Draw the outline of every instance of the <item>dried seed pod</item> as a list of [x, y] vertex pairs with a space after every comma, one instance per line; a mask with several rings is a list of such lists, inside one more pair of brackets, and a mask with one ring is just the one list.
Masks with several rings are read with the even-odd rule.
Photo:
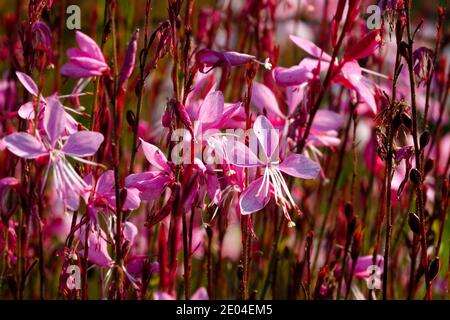
[[414, 234], [419, 235], [420, 231], [420, 220], [418, 216], [415, 213], [411, 212], [409, 214], [408, 220], [408, 224], [411, 230], [412, 230]]
[[421, 174], [419, 170], [415, 168], [411, 168], [409, 176], [410, 176], [410, 181], [415, 185], [417, 185], [421, 183], [422, 179]]
[[431, 138], [429, 131], [425, 130], [421, 135], [419, 139], [419, 143], [420, 147], [421, 150], [427, 146]]
[[440, 260], [438, 256], [429, 263], [428, 270], [430, 281], [434, 280], [438, 274], [440, 269]]

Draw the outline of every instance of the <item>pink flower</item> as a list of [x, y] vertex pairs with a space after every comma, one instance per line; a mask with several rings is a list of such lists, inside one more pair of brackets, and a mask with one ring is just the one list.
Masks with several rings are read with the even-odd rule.
[[[91, 189], [84, 193], [83, 197], [87, 205], [87, 210], [94, 222], [98, 223], [97, 212], [114, 212], [116, 211], [115, 182], [113, 170], [108, 170], [101, 175], [96, 183], [94, 183], [92, 174], [88, 175], [84, 179]], [[138, 208], [140, 204], [139, 191], [134, 188], [127, 188], [125, 201], [122, 205], [122, 210], [127, 211], [134, 210]]]
[[[114, 261], [109, 254], [108, 249], [108, 243], [107, 236], [103, 230], [99, 228], [95, 228], [91, 225], [90, 228], [88, 238], [88, 261], [102, 268], [110, 268], [114, 265]], [[82, 243], [84, 243], [86, 227], [81, 229], [80, 235], [80, 239], [83, 239]], [[84, 255], [84, 250], [80, 250], [79, 254], [82, 256]]]
[[[285, 87], [303, 84], [314, 78], [316, 73], [328, 70], [331, 60], [331, 56], [324, 52], [312, 42], [293, 35], [289, 36], [296, 45], [315, 58], [305, 58], [296, 66], [289, 68], [278, 67], [274, 69], [273, 75], [276, 82], [279, 86]], [[354, 57], [359, 59], [364, 57], [369, 54], [372, 54], [376, 46], [373, 42], [379, 43], [375, 40], [370, 42], [364, 47], [359, 48], [349, 56], [334, 66], [340, 68], [340, 72], [335, 75], [332, 81], [340, 84], [358, 93], [360, 100], [368, 105], [371, 109], [373, 113], [377, 113], [377, 109], [372, 86], [362, 75], [362, 71], [372, 72], [361, 68]], [[374, 36], [371, 33], [370, 38]]]
[[[16, 71], [16, 75], [18, 79], [24, 87], [31, 95], [39, 100], [39, 103], [37, 109], [38, 116], [40, 116], [45, 108], [47, 104], [59, 105], [57, 106], [64, 111], [65, 125], [67, 132], [72, 133], [78, 131], [78, 123], [69, 113], [65, 112], [65, 109], [70, 109], [65, 107], [61, 104], [59, 100], [62, 96], [51, 95], [51, 96], [45, 98], [41, 95], [36, 83], [35, 83], [31, 77], [24, 73]], [[36, 101], [29, 101], [19, 107], [18, 114], [22, 119], [29, 120], [33, 120], [36, 116]], [[82, 93], [75, 92], [68, 96], [75, 97], [83, 94]]]
[[[378, 267], [380, 268], [380, 274], [384, 273], [383, 272], [384, 261], [384, 257], [380, 255], [376, 255], [376, 262], [374, 265], [373, 261], [373, 256], [371, 255], [366, 255], [368, 256], [364, 256], [358, 257], [357, 261], [355, 265], [354, 274], [355, 277], [362, 279], [368, 279], [372, 274], [370, 271], [369, 267], [373, 265], [377, 266]], [[351, 268], [352, 263], [353, 262], [349, 261], [349, 267]]]
[[[262, 149], [263, 160], [261, 160], [245, 145], [239, 141], [235, 141], [234, 155], [230, 161], [233, 165], [244, 167], [259, 167], [263, 168], [263, 176], [250, 183], [240, 196], [239, 203], [242, 215], [254, 213], [264, 208], [270, 200], [272, 192], [277, 203], [281, 206], [290, 226], [296, 225], [292, 221], [287, 210], [293, 208], [299, 212], [299, 209], [292, 197], [290, 193], [289, 188], [283, 178], [282, 172], [295, 177], [306, 179], [313, 179], [317, 177], [320, 171], [320, 167], [317, 163], [302, 155], [296, 154], [289, 155], [284, 161], [280, 162], [278, 156], [279, 135], [270, 122], [265, 116], [258, 116], [254, 123], [253, 130]], [[245, 157], [244, 162], [242, 158]]]
[[50, 100], [45, 109], [42, 123], [45, 134], [41, 136], [37, 131], [37, 138], [25, 132], [18, 132], [8, 135], [3, 139], [6, 147], [11, 152], [17, 156], [26, 159], [34, 159], [44, 156], [48, 156], [49, 160], [44, 179], [43, 187], [44, 186], [51, 166], [53, 169], [53, 175], [57, 193], [70, 210], [77, 210], [79, 203], [79, 196], [87, 186], [85, 182], [78, 174], [67, 160], [67, 156], [83, 163], [94, 164], [82, 158], [94, 155], [100, 146], [104, 139], [102, 133], [87, 131], [82, 131], [71, 134], [67, 138], [62, 139], [62, 135], [65, 129], [66, 123], [65, 113], [62, 107], [58, 104], [56, 100]]
[[62, 75], [74, 78], [84, 78], [103, 75], [109, 73], [109, 68], [105, 60], [102, 52], [94, 40], [85, 34], [77, 30], [76, 34], [76, 38], [79, 48], [71, 48], [66, 51], [69, 58], [69, 62], [62, 66], [61, 71]]
[[[252, 104], [262, 113], [266, 113], [271, 123], [283, 130], [288, 128], [294, 131], [299, 127], [297, 123], [291, 119], [295, 112], [303, 94], [301, 91], [303, 89], [296, 87], [290, 87], [286, 89], [288, 110], [288, 115], [285, 115], [280, 109], [276, 98], [273, 92], [265, 85], [254, 81], [252, 93]], [[343, 121], [342, 116], [335, 112], [328, 110], [318, 110], [314, 119], [306, 145], [311, 156], [316, 162], [323, 155], [317, 147], [333, 147], [339, 145], [340, 141], [338, 130], [342, 127]], [[291, 134], [291, 130], [286, 133], [288, 137], [295, 139]]]
[[[264, 62], [257, 61], [255, 56], [247, 54], [237, 52], [233, 51], [217, 51], [210, 49], [205, 48], [196, 53], [195, 57], [196, 61], [201, 67], [200, 72], [206, 73], [219, 66], [224, 68], [226, 74], [229, 74], [230, 70], [232, 66], [238, 66], [246, 64], [252, 61], [256, 62], [263, 65], [266, 69], [270, 70], [272, 66], [267, 58]], [[209, 67], [209, 69], [205, 70], [205, 67]]]
[[143, 151], [146, 158], [155, 169], [155, 170], [129, 175], [125, 178], [125, 184], [127, 188], [135, 188], [140, 191], [140, 199], [150, 201], [159, 198], [167, 186], [173, 182], [175, 178], [175, 174], [167, 159], [161, 150], [153, 144], [148, 143], [141, 139], [140, 139]]
[[139, 35], [139, 29], [137, 29], [133, 34], [132, 38], [128, 46], [126, 53], [125, 59], [123, 64], [119, 76], [119, 82], [118, 80], [119, 87], [123, 88], [127, 81], [130, 77], [133, 71], [135, 64], [136, 55], [138, 43]]

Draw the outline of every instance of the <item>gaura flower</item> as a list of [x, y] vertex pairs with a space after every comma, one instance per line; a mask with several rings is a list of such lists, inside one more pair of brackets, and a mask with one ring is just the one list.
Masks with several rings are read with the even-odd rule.
[[[63, 109], [66, 127], [65, 127], [68, 132], [71, 133], [78, 131], [78, 122], [68, 113], [64, 111], [66, 110], [75, 111], [69, 108], [64, 107], [59, 100], [60, 98], [69, 97], [76, 97], [84, 94], [80, 92], [73, 93], [67, 96], [61, 96], [53, 95], [44, 98], [40, 93], [37, 85], [30, 76], [24, 73], [16, 71], [16, 75], [18, 79], [27, 91], [35, 98], [39, 101], [37, 109], [38, 116], [41, 115], [46, 106], [50, 103], [55, 105], [56, 103], [59, 108]], [[33, 120], [36, 116], [36, 101], [29, 101], [24, 104], [19, 108], [18, 113], [19, 117], [26, 120]]]
[[125, 178], [125, 184], [127, 188], [135, 188], [139, 190], [141, 200], [145, 200], [150, 201], [159, 198], [167, 186], [175, 181], [175, 174], [167, 159], [161, 150], [154, 145], [146, 142], [142, 139], [140, 139], [143, 151], [146, 158], [155, 170], [129, 175]]
[[[294, 177], [305, 179], [313, 179], [317, 177], [320, 171], [320, 167], [317, 163], [302, 155], [296, 154], [292, 154], [286, 157], [283, 161], [279, 162], [278, 153], [279, 135], [270, 122], [265, 116], [258, 116], [254, 123], [253, 130], [259, 143], [262, 148], [262, 155], [263, 159], [261, 160], [244, 144], [235, 140], [235, 147], [231, 161], [235, 166], [246, 167], [259, 167], [263, 168], [263, 176], [250, 183], [240, 196], [239, 202], [241, 214], [246, 215], [259, 211], [265, 207], [273, 195], [278, 205], [282, 207], [285, 216], [289, 222], [289, 226], [295, 226], [288, 212], [290, 208], [294, 208], [297, 212], [301, 212], [292, 197], [289, 189], [283, 177], [282, 172]], [[245, 156], [245, 162], [238, 158], [243, 156]]]
[[45, 186], [50, 167], [53, 167], [53, 175], [57, 193], [70, 210], [76, 210], [79, 205], [79, 196], [88, 185], [77, 173], [67, 159], [69, 157], [82, 163], [95, 164], [82, 158], [94, 155], [100, 146], [104, 139], [102, 134], [97, 132], [85, 131], [76, 132], [68, 136], [67, 139], [62, 137], [66, 124], [66, 119], [64, 110], [58, 105], [56, 100], [50, 100], [45, 109], [42, 122], [45, 135], [41, 135], [37, 131], [37, 138], [25, 132], [18, 132], [8, 135], [3, 140], [7, 149], [15, 155], [24, 159], [34, 159], [47, 155], [49, 159], [43, 182], [43, 189]]
[[[381, 43], [381, 37], [379, 37], [379, 30], [374, 30], [363, 38], [364, 46], [357, 46], [350, 51], [341, 62], [336, 62], [334, 67], [340, 68], [338, 73], [332, 79], [333, 82], [338, 83], [358, 93], [360, 99], [370, 107], [373, 113], [377, 113], [377, 108], [373, 91], [369, 82], [362, 76], [362, 71], [375, 74], [374, 72], [361, 68], [356, 60], [372, 54]], [[303, 84], [314, 78], [316, 71], [323, 72], [328, 70], [332, 57], [326, 53], [320, 48], [313, 43], [305, 39], [292, 35], [290, 37], [295, 44], [315, 58], [306, 58], [301, 61], [299, 65], [288, 68], [278, 67], [274, 69], [273, 75], [276, 82], [279, 86], [285, 87], [299, 85]]]
[[[247, 54], [237, 52], [233, 51], [217, 51], [210, 49], [205, 48], [196, 53], [195, 59], [197, 63], [201, 66], [200, 71], [206, 73], [217, 67], [224, 67], [226, 75], [227, 73], [228, 75], [232, 66], [237, 66], [246, 64], [249, 62], [253, 61], [262, 65], [268, 70], [271, 70], [272, 66], [269, 61], [269, 59], [267, 59], [263, 62], [258, 61], [255, 56]], [[209, 69], [205, 69], [205, 67], [209, 67]]]
[[85, 78], [104, 75], [109, 73], [109, 68], [105, 60], [102, 52], [94, 40], [85, 34], [77, 30], [75, 37], [79, 48], [71, 48], [67, 50], [67, 55], [69, 58], [69, 62], [62, 66], [61, 71], [62, 75], [74, 78]]
[[[87, 211], [96, 224], [98, 221], [97, 212], [116, 212], [116, 200], [114, 184], [115, 185], [114, 173], [113, 170], [107, 170], [98, 179], [95, 184], [92, 174], [90, 174], [84, 178], [87, 184], [91, 187], [87, 192], [82, 195], [87, 205]], [[140, 204], [139, 191], [134, 188], [126, 188], [126, 195], [124, 203], [122, 205], [122, 210], [125, 211], [134, 210], [138, 208]]]
[[[287, 115], [280, 110], [277, 100], [271, 89], [262, 83], [253, 82], [252, 97], [251, 103], [262, 113], [267, 112], [267, 117], [274, 126], [283, 129], [283, 135], [290, 137], [289, 132], [289, 126], [298, 127], [291, 118], [294, 114], [303, 94], [300, 87], [291, 87], [286, 89], [287, 101], [286, 101], [288, 108]], [[335, 112], [321, 109], [317, 111], [306, 143], [307, 153], [313, 159], [318, 162], [323, 153], [317, 147], [328, 147], [332, 148], [340, 144], [340, 139], [338, 136], [338, 130], [342, 127], [343, 121], [342, 116]]]

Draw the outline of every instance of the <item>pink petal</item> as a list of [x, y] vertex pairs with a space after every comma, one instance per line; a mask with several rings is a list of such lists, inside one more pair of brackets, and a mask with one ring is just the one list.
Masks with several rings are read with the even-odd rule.
[[273, 113], [281, 118], [287, 117], [280, 111], [278, 103], [274, 94], [268, 87], [261, 83], [253, 82], [251, 101], [262, 113], [264, 109]]
[[43, 126], [46, 132], [50, 142], [53, 147], [56, 142], [60, 137], [65, 129], [66, 123], [65, 111], [62, 105], [58, 100], [58, 99], [54, 97], [50, 97], [47, 101], [48, 102], [45, 108], [44, 113], [43, 122]]
[[331, 56], [326, 53], [312, 42], [294, 35], [290, 35], [290, 39], [299, 47], [305, 51], [309, 54], [317, 58], [321, 58], [321, 60], [327, 61], [331, 61]]
[[138, 233], [138, 230], [136, 226], [131, 222], [127, 221], [128, 222], [125, 222], [123, 227], [124, 227], [123, 233], [126, 240], [132, 243], [133, 243], [135, 238]]
[[236, 66], [240, 65], [245, 64], [255, 59], [256, 59], [256, 57], [251, 55], [241, 53], [232, 51], [226, 51], [222, 52], [225, 58], [229, 61], [232, 66]]
[[214, 173], [207, 173], [207, 191], [208, 195], [213, 203], [217, 204], [220, 202], [221, 196], [221, 192], [219, 180], [216, 174]]
[[167, 293], [159, 291], [155, 291], [153, 294], [153, 299], [156, 300], [175, 300], [175, 298]]
[[84, 52], [88, 54], [93, 58], [103, 62], [105, 62], [102, 52], [96, 42], [91, 38], [85, 34], [77, 30], [76, 35], [76, 40], [80, 49]]
[[139, 195], [140, 197], [140, 192], [138, 189], [134, 188], [127, 188], [127, 195], [125, 201], [123, 205], [123, 210], [129, 211], [131, 210], [135, 210], [139, 208], [141, 201]]
[[248, 186], [243, 192], [240, 197], [239, 202], [241, 213], [243, 215], [247, 215], [258, 211], [264, 208], [270, 200], [270, 192], [265, 193], [265, 190], [267, 190], [266, 184], [269, 184], [269, 179], [266, 179], [263, 186], [263, 177], [260, 177], [248, 185]]
[[203, 130], [213, 127], [219, 123], [220, 123], [223, 114], [224, 104], [224, 98], [222, 92], [218, 91], [214, 91], [209, 93], [208, 93], [200, 108], [198, 120]]
[[273, 72], [273, 76], [275, 81], [279, 86], [284, 87], [292, 86], [301, 84], [313, 78], [313, 74], [311, 70], [307, 69], [303, 66], [298, 65], [290, 68], [276, 67]]
[[255, 121], [253, 126], [253, 130], [258, 140], [262, 147], [267, 159], [271, 159], [277, 149], [279, 142], [280, 136], [279, 138], [278, 130], [274, 128], [270, 121], [264, 116], [258, 116]]
[[208, 292], [207, 292], [206, 288], [202, 287], [200, 288], [194, 292], [192, 296], [191, 295], [191, 300], [209, 300]]
[[373, 261], [373, 255], [368, 255], [366, 256], [362, 256], [358, 258], [355, 267], [354, 273], [355, 277], [362, 278], [368, 278], [371, 274], [368, 270], [368, 269], [371, 265], [377, 265], [380, 269], [381, 273], [383, 273], [384, 261], [384, 257], [381, 255], [377, 255], [376, 258], [376, 263], [374, 264]]
[[146, 158], [151, 164], [160, 170], [163, 171], [171, 172], [171, 168], [168, 164], [168, 160], [160, 149], [154, 145], [146, 142], [142, 139], [141, 140], [140, 138], [143, 151]]
[[[110, 256], [108, 250], [105, 233], [102, 230], [98, 231], [91, 229], [89, 233], [88, 242], [89, 246], [88, 255], [88, 260], [93, 263], [100, 267], [109, 267], [113, 264], [113, 260]], [[83, 240], [85, 237], [85, 229], [82, 229], [80, 236]]]
[[70, 59], [70, 62], [80, 66], [81, 68], [89, 70], [93, 72], [99, 72], [100, 74], [104, 72], [108, 67], [106, 63], [102, 61], [97, 60], [93, 58], [89, 57], [79, 56], [81, 57], [75, 57]]
[[221, 54], [213, 50], [205, 48], [197, 52], [195, 57], [197, 62], [203, 64], [207, 66], [212, 66], [219, 62], [222, 59]]
[[295, 86], [287, 87], [286, 90], [286, 97], [288, 108], [288, 115], [292, 115], [297, 107], [301, 102], [304, 98], [304, 87], [300, 85], [299, 86]]
[[125, 58], [120, 72], [118, 86], [122, 87], [130, 77], [133, 71], [135, 65], [136, 55], [138, 45], [139, 33], [139, 29], [137, 29], [133, 34], [132, 38], [129, 43], [127, 49]]
[[37, 97], [39, 96], [39, 92], [38, 88], [36, 84], [31, 77], [24, 73], [17, 71], [16, 70], [16, 75], [18, 79], [22, 84], [28, 92]]
[[102, 143], [104, 139], [103, 135], [99, 132], [87, 131], [79, 131], [69, 136], [67, 141], [61, 150], [63, 152], [69, 155], [80, 157], [84, 157], [91, 156], [96, 152]]
[[229, 162], [237, 166], [242, 167], [252, 167], [263, 166], [264, 164], [255, 154], [254, 152], [243, 143], [239, 141], [235, 140], [230, 140], [232, 141], [228, 141], [224, 144], [225, 152]]
[[341, 128], [343, 123], [343, 121], [342, 116], [335, 112], [327, 110], [318, 110], [314, 119], [312, 126], [313, 129], [321, 131], [337, 130]]
[[113, 170], [107, 170], [99, 177], [97, 182], [96, 185], [96, 192], [100, 194], [105, 194], [112, 191], [114, 188], [115, 183], [114, 172]]
[[68, 62], [61, 67], [60, 71], [62, 75], [75, 78], [86, 78], [94, 76], [101, 76], [102, 74], [103, 73], [98, 70], [93, 70], [85, 69], [77, 64], [76, 64], [72, 62]]
[[33, 120], [35, 117], [35, 106], [33, 102], [31, 101], [24, 104], [20, 107], [18, 111], [18, 115], [23, 119], [28, 120]]
[[305, 156], [297, 154], [292, 154], [286, 158], [282, 163], [280, 163], [278, 169], [292, 176], [304, 179], [315, 179], [319, 175], [320, 171], [320, 165]]
[[6, 136], [3, 140], [5, 145], [8, 150], [17, 156], [26, 159], [33, 159], [43, 155], [47, 153], [47, 151], [41, 143], [35, 138], [29, 134], [24, 132], [17, 132]]
[[125, 179], [125, 184], [127, 188], [135, 188], [140, 191], [139, 198], [140, 196], [141, 200], [150, 201], [159, 198], [162, 194], [166, 186], [170, 179], [167, 174], [159, 171], [150, 171], [148, 172], [128, 175]]

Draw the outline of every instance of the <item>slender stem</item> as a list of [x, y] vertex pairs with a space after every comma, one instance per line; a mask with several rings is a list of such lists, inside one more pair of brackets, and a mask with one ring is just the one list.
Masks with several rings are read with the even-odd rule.
[[[413, 128], [413, 133], [412, 131], [415, 155], [415, 165], [418, 171], [422, 172], [421, 160], [418, 139], [418, 122], [417, 115], [416, 94], [415, 89], [416, 85], [414, 73], [413, 49], [414, 41], [411, 31], [411, 21], [410, 8], [411, 4], [410, 0], [405, 1], [406, 21], [406, 26], [408, 42], [408, 57], [407, 62], [410, 82], [411, 100], [411, 105]], [[421, 262], [424, 269], [426, 289], [426, 299], [432, 299], [431, 283], [428, 270], [428, 263], [427, 248], [425, 230], [425, 218], [423, 198], [423, 193], [422, 182], [421, 180], [416, 188], [417, 198], [417, 205], [419, 213], [420, 225], [420, 232], [421, 254], [422, 255]]]
[[122, 215], [120, 193], [119, 166], [120, 160], [119, 143], [118, 131], [119, 133], [119, 127], [117, 110], [118, 74], [117, 44], [116, 21], [116, 8], [117, 4], [115, 0], [110, 3], [110, 16], [112, 28], [113, 56], [113, 83], [114, 89], [112, 100], [112, 114], [114, 126], [113, 129], [113, 141], [112, 145], [113, 149], [113, 155], [114, 177], [115, 182], [114, 185], [116, 201], [116, 223], [115, 246], [115, 251], [116, 255], [115, 257], [116, 267], [115, 271], [116, 289], [116, 299], [121, 298], [121, 293], [123, 285], [123, 274], [120, 269], [122, 268], [123, 260], [121, 247], [122, 243]]
[[82, 277], [81, 281], [82, 287], [82, 299], [87, 301], [88, 297], [88, 283], [87, 279], [88, 267], [89, 245], [89, 241], [90, 225], [89, 216], [85, 215], [85, 229], [84, 250], [84, 256], [82, 270]]
[[[392, 231], [392, 212], [391, 197], [392, 199], [391, 190], [392, 181], [393, 161], [393, 153], [394, 131], [392, 127], [393, 114], [396, 102], [396, 90], [397, 76], [395, 76], [392, 87], [392, 97], [388, 107], [389, 109], [387, 113], [388, 117], [387, 126], [387, 132], [388, 142], [386, 160], [385, 178], [386, 192], [386, 228], [385, 241], [384, 266], [382, 292], [383, 301], [387, 299], [387, 290], [389, 267], [390, 242]], [[400, 52], [397, 45], [396, 60], [395, 59], [394, 73], [397, 75], [400, 63]]]
[[[283, 234], [283, 230], [285, 225], [285, 221], [281, 218], [280, 217], [280, 221], [276, 231], [276, 234], [273, 240], [271, 255], [270, 262], [266, 278], [264, 282], [263, 288], [261, 294], [261, 299], [264, 300], [268, 289], [271, 284], [272, 284], [275, 265], [278, 260], [279, 252], [278, 247], [281, 240]], [[278, 213], [278, 209], [276, 213], [277, 215]]]
[[188, 233], [186, 217], [186, 213], [184, 211], [182, 214], [182, 225], [183, 245], [183, 249], [184, 257], [183, 255], [184, 271], [184, 279], [185, 283], [184, 288], [185, 299], [189, 301], [190, 293], [190, 253], [188, 239]]

